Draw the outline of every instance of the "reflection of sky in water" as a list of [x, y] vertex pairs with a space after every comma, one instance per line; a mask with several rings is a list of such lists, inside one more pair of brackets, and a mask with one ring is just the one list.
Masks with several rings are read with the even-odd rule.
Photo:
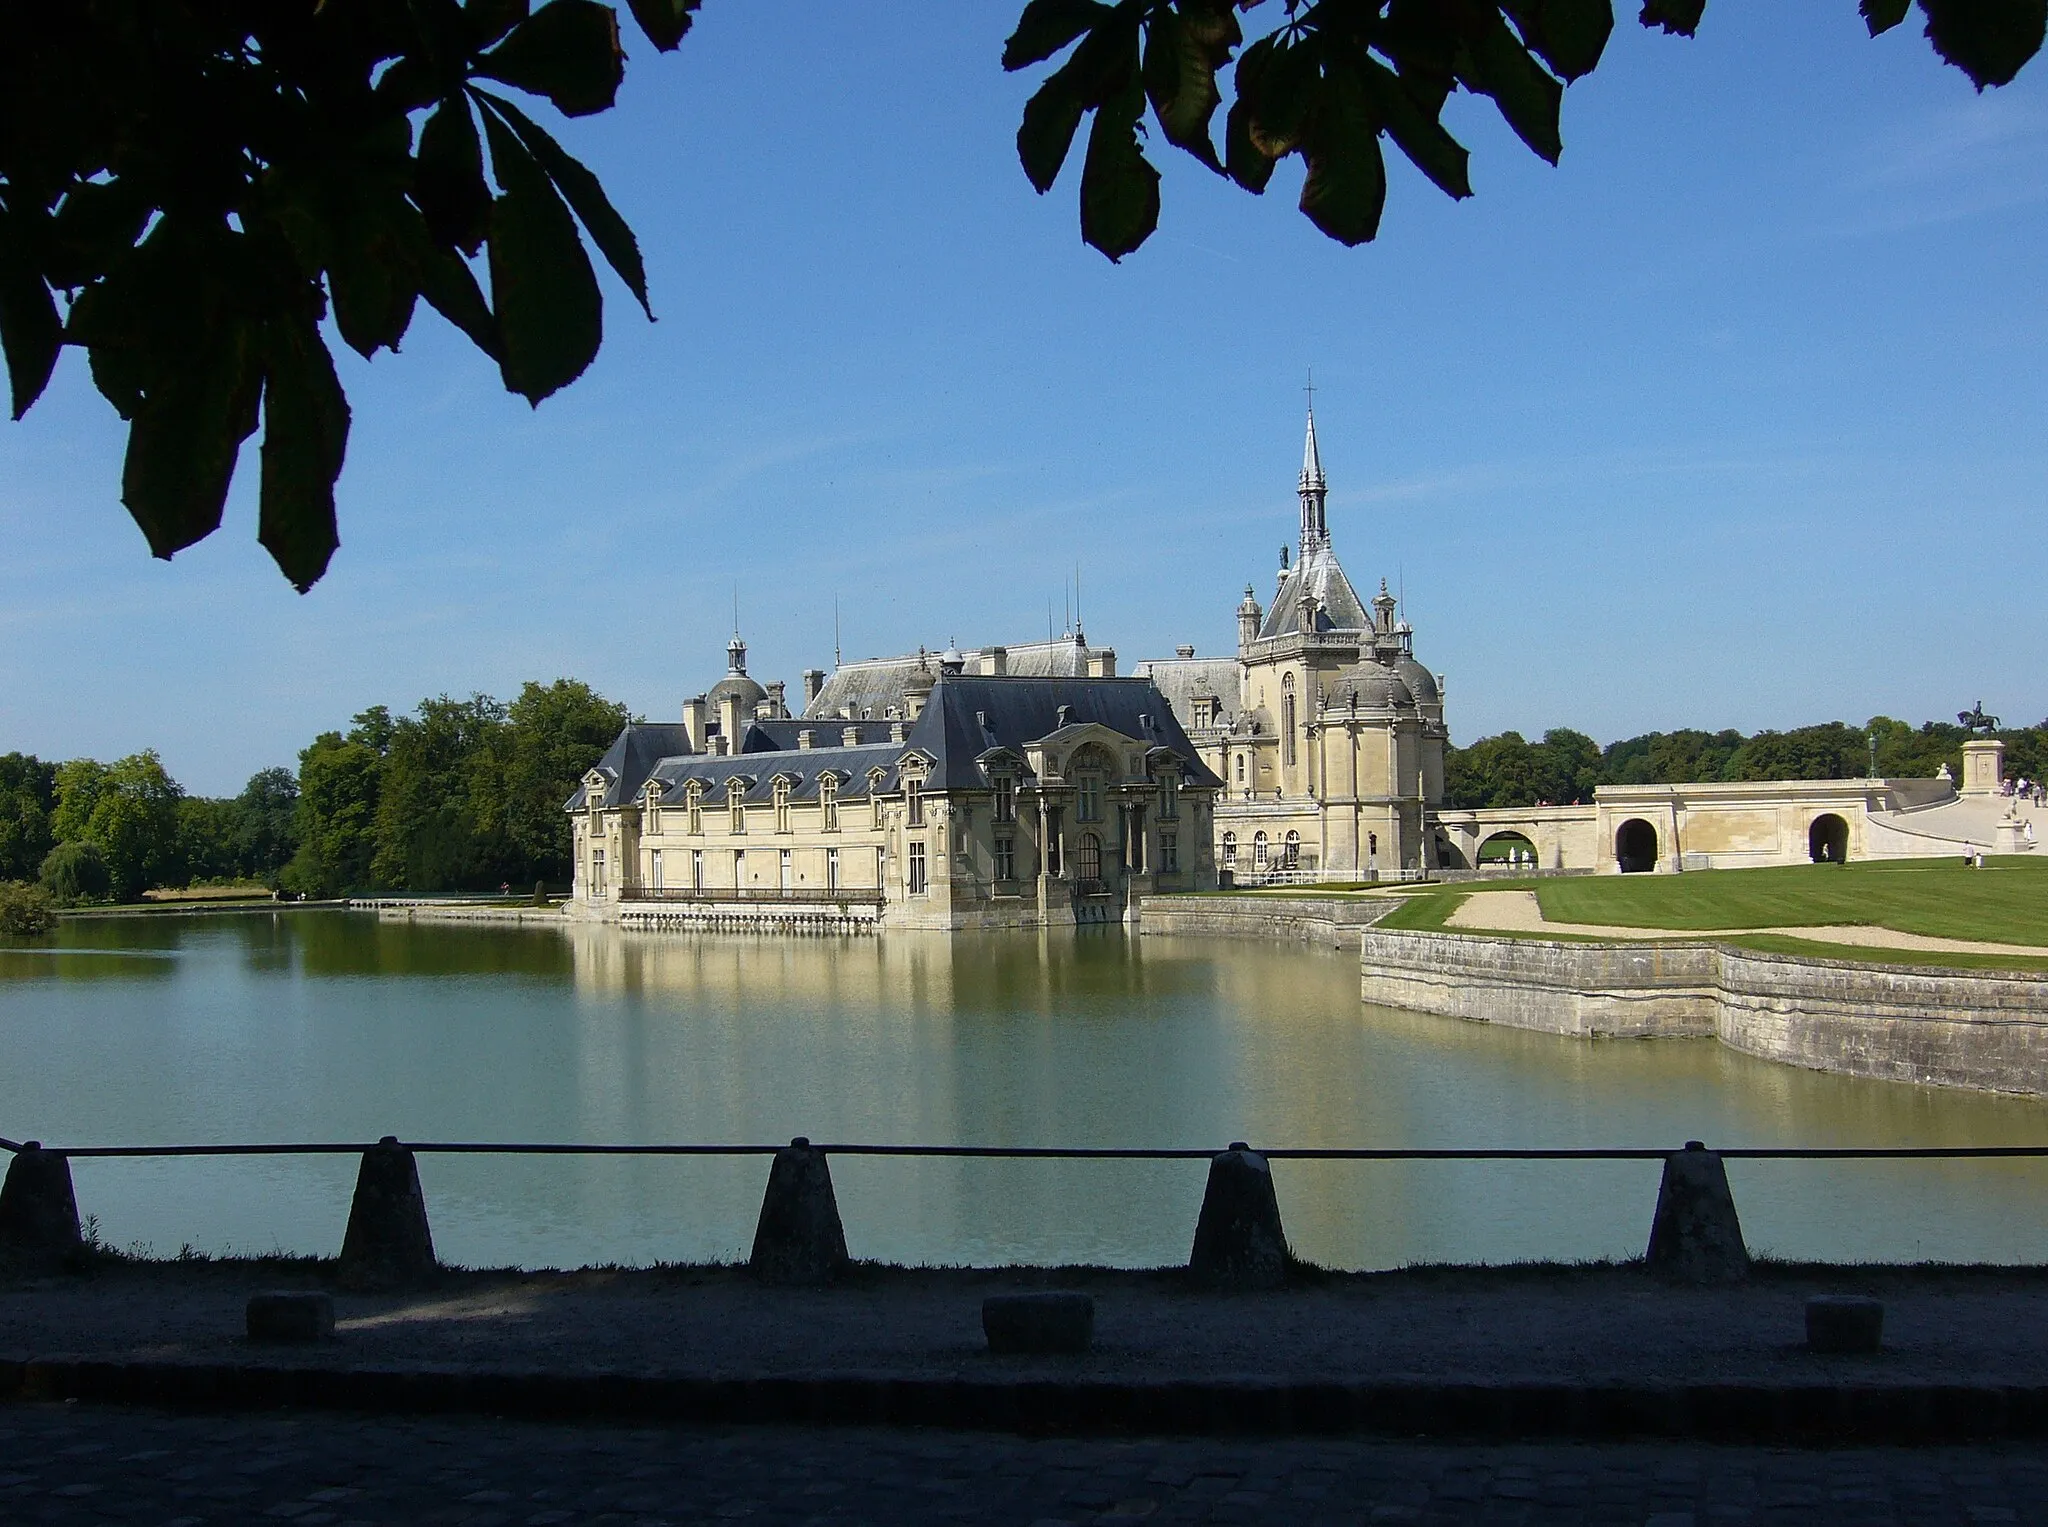
[[[1708, 1041], [1575, 1041], [1361, 1006], [1354, 961], [1301, 946], [1084, 935], [780, 940], [416, 927], [331, 912], [64, 924], [60, 949], [0, 950], [0, 1135], [82, 1144], [375, 1138], [622, 1141], [817, 1140], [1035, 1145], [1506, 1146], [2032, 1143], [2048, 1139], [2041, 1103], [1825, 1076], [1744, 1058]], [[1654, 1164], [1280, 1163], [1274, 1168], [1291, 1237], [1304, 1256], [1339, 1265], [1626, 1255], [1641, 1249], [1656, 1189]], [[1076, 1261], [1145, 1264], [1184, 1258], [1201, 1192], [1200, 1164], [838, 1159], [834, 1173], [854, 1254], [917, 1262]], [[756, 1160], [426, 1157], [421, 1164], [440, 1250], [452, 1261], [567, 1264], [744, 1255], [767, 1165]], [[1736, 1163], [1729, 1168], [1752, 1246], [1795, 1257], [2048, 1261], [2048, 1169], [2026, 1163]], [[334, 1250], [354, 1169], [346, 1158], [77, 1162], [80, 1203], [115, 1244]]]

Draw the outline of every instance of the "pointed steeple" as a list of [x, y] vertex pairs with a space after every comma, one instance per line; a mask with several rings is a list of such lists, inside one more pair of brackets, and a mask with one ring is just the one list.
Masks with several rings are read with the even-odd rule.
[[1310, 395], [1305, 436], [1303, 463], [1297, 489], [1301, 500], [1301, 518], [1300, 557], [1305, 561], [1312, 549], [1328, 544], [1328, 533], [1325, 513], [1326, 483], [1320, 460], [1312, 406], [1313, 380], [1307, 389]]

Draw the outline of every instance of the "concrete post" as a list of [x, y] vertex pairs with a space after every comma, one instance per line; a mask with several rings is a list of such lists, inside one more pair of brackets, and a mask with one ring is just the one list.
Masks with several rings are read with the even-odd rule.
[[1213, 1156], [1188, 1267], [1197, 1281], [1221, 1288], [1254, 1289], [1277, 1287], [1285, 1280], [1293, 1260], [1286, 1241], [1268, 1162], [1242, 1142], [1233, 1142], [1227, 1151]]
[[1651, 1270], [1673, 1280], [1700, 1285], [1741, 1281], [1748, 1276], [1750, 1262], [1721, 1157], [1697, 1141], [1688, 1141], [1683, 1151], [1666, 1156], [1646, 1259]]
[[414, 1155], [391, 1135], [363, 1154], [338, 1268], [338, 1280], [345, 1286], [360, 1288], [390, 1287], [423, 1281], [439, 1271]]
[[798, 1137], [774, 1156], [749, 1263], [750, 1272], [763, 1282], [782, 1285], [815, 1285], [831, 1282], [846, 1270], [850, 1263], [825, 1152], [813, 1148], [806, 1137]]
[[22, 1270], [52, 1271], [77, 1258], [83, 1245], [68, 1159], [62, 1152], [43, 1150], [39, 1141], [29, 1141], [13, 1156], [0, 1189], [0, 1263]]

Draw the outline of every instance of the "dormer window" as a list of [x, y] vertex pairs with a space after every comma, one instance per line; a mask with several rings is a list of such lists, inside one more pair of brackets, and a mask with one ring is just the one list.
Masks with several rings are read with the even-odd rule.
[[868, 772], [868, 788], [871, 810], [871, 828], [880, 829], [884, 824], [883, 796], [884, 772], [878, 768]]
[[659, 784], [650, 784], [645, 797], [645, 830], [648, 835], [660, 834], [661, 829], [661, 804], [662, 792]]
[[994, 791], [993, 816], [997, 823], [1014, 822], [1016, 815], [1016, 779], [1005, 772], [995, 776], [992, 782]]
[[1161, 820], [1176, 820], [1179, 812], [1180, 773], [1178, 767], [1169, 765], [1158, 777], [1159, 802], [1158, 809]]
[[821, 826], [823, 831], [836, 831], [838, 827], [837, 793], [838, 783], [836, 777], [828, 772], [821, 775], [819, 781], [819, 796], [821, 812]]
[[790, 785], [787, 779], [778, 779], [774, 782], [773, 797], [775, 816], [775, 830], [779, 833], [787, 833], [791, 831], [790, 811]]
[[727, 786], [729, 821], [729, 831], [733, 834], [743, 834], [745, 830], [745, 810], [743, 802], [745, 787], [743, 780], [736, 777], [728, 781]]
[[912, 827], [924, 826], [923, 778], [906, 774], [904, 781], [907, 824]]
[[702, 783], [693, 779], [686, 788], [686, 829], [690, 835], [701, 835], [703, 830], [701, 805], [702, 799]]

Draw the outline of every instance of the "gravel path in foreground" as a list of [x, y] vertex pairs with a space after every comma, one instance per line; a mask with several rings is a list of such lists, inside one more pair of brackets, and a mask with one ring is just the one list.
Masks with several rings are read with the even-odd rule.
[[343, 1415], [224, 1418], [69, 1405], [0, 1407], [0, 1520], [17, 1524], [294, 1522], [300, 1527], [394, 1523], [531, 1524], [633, 1523], [868, 1524], [884, 1527], [960, 1522], [1026, 1527], [1207, 1522], [1302, 1527], [1396, 1523], [1612, 1523], [1643, 1527], [1734, 1527], [1738, 1524], [1979, 1524], [2048, 1522], [2048, 1451], [2018, 1447], [1810, 1450], [1670, 1446], [1453, 1446], [1335, 1441], [1228, 1442], [1167, 1439], [1105, 1442], [887, 1431], [779, 1429], [618, 1429], [473, 1420], [400, 1420]]

